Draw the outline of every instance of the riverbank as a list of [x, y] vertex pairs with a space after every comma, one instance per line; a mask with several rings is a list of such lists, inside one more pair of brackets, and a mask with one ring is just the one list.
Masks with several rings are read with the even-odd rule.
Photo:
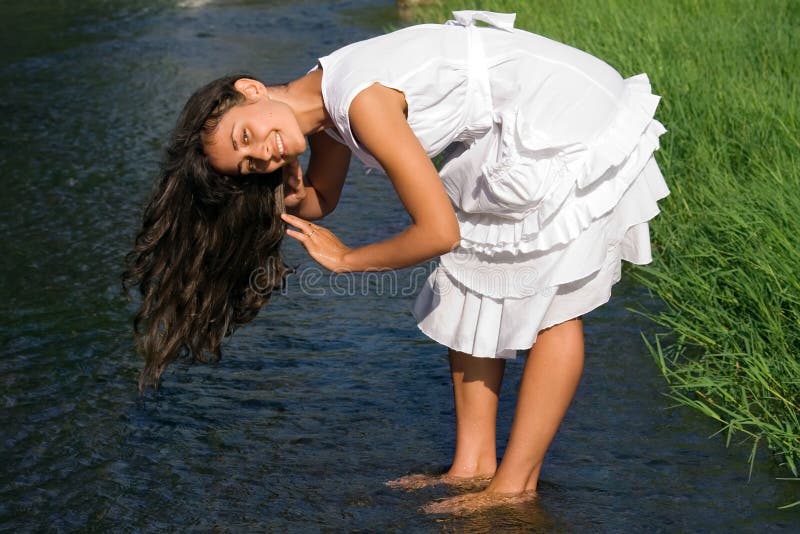
[[[794, 33], [800, 22], [800, 5], [790, 1], [637, 2], [632, 0], [536, 2], [492, 0], [471, 2], [468, 8], [518, 13], [516, 26], [565, 42], [603, 58], [627, 77], [642, 72], [649, 73], [655, 92], [664, 96], [657, 115], [669, 130], [656, 157], [673, 193], [661, 203], [663, 213], [651, 223], [655, 262], [643, 268], [626, 268], [630, 274], [654, 292], [665, 305], [662, 310], [640, 310], [668, 331], [644, 336], [651, 352], [670, 386], [674, 398], [718, 421], [727, 442], [745, 437], [753, 440], [751, 463], [760, 444], [767, 444], [780, 466], [796, 477], [800, 463], [800, 283], [798, 279], [800, 222], [800, 155], [797, 73], [800, 69]], [[453, 9], [467, 9], [465, 1], [453, 0], [415, 7], [416, 21], [444, 21]]]

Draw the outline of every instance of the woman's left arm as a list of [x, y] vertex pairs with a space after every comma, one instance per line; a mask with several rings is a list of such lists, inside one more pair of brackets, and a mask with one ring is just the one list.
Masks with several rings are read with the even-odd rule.
[[392, 182], [399, 197], [412, 219], [412, 223], [402, 232], [386, 240], [354, 249], [347, 248], [328, 230], [308, 223], [297, 217], [285, 216], [286, 221], [302, 231], [289, 230], [288, 234], [302, 242], [312, 257], [325, 267], [336, 272], [396, 269], [410, 266], [446, 253], [460, 242], [460, 233], [455, 213], [437, 172], [409, 125], [404, 114], [405, 99], [402, 93], [375, 83], [360, 93], [352, 102], [350, 110], [351, 127], [361, 143], [381, 164]]

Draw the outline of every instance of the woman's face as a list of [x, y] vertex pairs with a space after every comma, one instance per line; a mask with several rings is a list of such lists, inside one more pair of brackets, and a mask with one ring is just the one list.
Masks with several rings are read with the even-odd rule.
[[213, 133], [204, 140], [204, 150], [212, 167], [219, 173], [231, 176], [254, 173], [267, 173], [277, 170], [306, 150], [306, 140], [292, 109], [285, 103], [270, 99], [263, 84], [254, 80], [242, 79], [236, 82], [235, 87], [248, 98], [244, 103], [234, 106], [223, 115]]

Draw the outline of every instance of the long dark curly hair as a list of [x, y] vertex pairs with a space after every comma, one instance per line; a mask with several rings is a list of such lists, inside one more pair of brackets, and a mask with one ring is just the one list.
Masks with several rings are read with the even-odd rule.
[[[216, 80], [193, 93], [182, 110], [142, 217], [142, 226], [135, 238], [133, 250], [126, 255], [126, 270], [121, 276], [123, 291], [129, 296], [131, 288], [138, 286], [142, 303], [132, 319], [137, 349], [144, 357], [145, 363], [139, 378], [140, 392], [150, 385], [157, 387], [160, 377], [169, 363], [178, 358], [204, 362], [219, 361], [221, 341], [240, 325], [251, 321], [285, 277], [287, 269], [278, 251], [286, 228], [279, 214], [284, 211], [282, 171], [262, 175], [222, 176], [211, 168], [204, 153], [202, 139], [213, 133], [225, 112], [246, 100], [233, 83], [249, 74], [234, 74]], [[257, 273], [257, 284], [251, 283]]]

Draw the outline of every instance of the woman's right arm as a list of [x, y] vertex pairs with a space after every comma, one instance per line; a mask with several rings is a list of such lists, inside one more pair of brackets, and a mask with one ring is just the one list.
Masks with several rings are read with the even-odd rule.
[[[309, 136], [310, 160], [305, 176], [289, 177], [286, 199], [287, 212], [307, 220], [315, 220], [323, 217], [333, 211], [338, 202], [348, 170], [351, 153], [349, 149], [324, 132], [319, 132]], [[286, 172], [301, 174], [300, 167], [286, 166]]]

